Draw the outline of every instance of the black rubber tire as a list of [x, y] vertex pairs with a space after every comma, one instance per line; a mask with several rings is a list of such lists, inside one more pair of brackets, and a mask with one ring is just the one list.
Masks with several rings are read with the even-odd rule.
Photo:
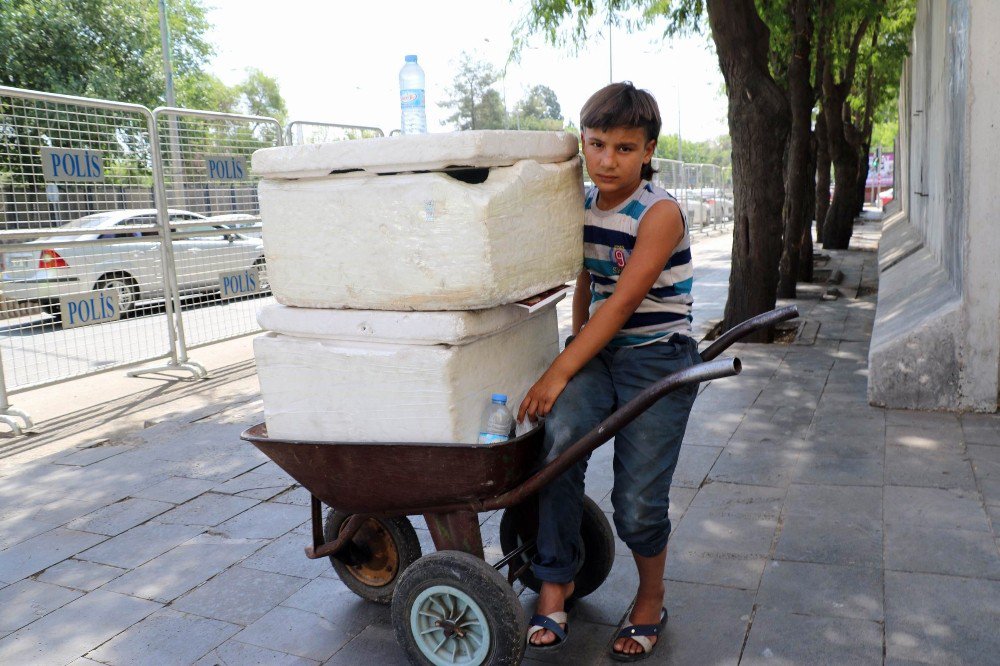
[[515, 592], [498, 571], [481, 559], [460, 551], [439, 551], [422, 558], [403, 573], [396, 588], [391, 609], [391, 617], [397, 641], [404, 650], [410, 663], [425, 666], [432, 666], [432, 662], [425, 657], [412, 633], [410, 618], [413, 606], [421, 593], [431, 587], [444, 586], [460, 591], [472, 599], [480, 609], [490, 634], [489, 646], [482, 659], [473, 661], [474, 652], [470, 651], [470, 659], [461, 663], [469, 665], [515, 666], [521, 662], [525, 649], [526, 616]]
[[129, 300], [119, 301], [121, 315], [125, 315], [135, 310], [139, 299], [140, 293], [139, 285], [133, 277], [125, 273], [116, 273], [112, 274], [102, 275], [94, 285], [94, 290], [98, 291], [109, 288], [119, 289], [113, 285], [118, 282], [123, 283], [123, 287], [127, 289], [130, 296]]
[[[597, 503], [588, 497], [584, 496], [581, 530], [583, 549], [583, 563], [574, 580], [575, 588], [571, 598], [576, 599], [582, 598], [597, 590], [607, 578], [613, 566], [615, 554], [615, 540], [612, 528], [606, 516]], [[518, 519], [518, 511], [507, 508], [501, 518], [499, 532], [501, 547], [505, 556], [529, 538], [533, 538], [535, 534], [525, 534], [525, 527]], [[527, 568], [517, 579], [532, 591], [539, 592], [542, 582]]]
[[[368, 519], [377, 523], [389, 538], [395, 551], [396, 563], [386, 582], [374, 585], [368, 583], [359, 575], [359, 569], [351, 566], [334, 556], [330, 556], [331, 564], [343, 583], [360, 597], [380, 604], [389, 604], [401, 575], [406, 569], [421, 557], [421, 545], [414, 529], [406, 517], [385, 518], [381, 517]], [[351, 514], [330, 508], [324, 526], [324, 539], [328, 542], [335, 540], [342, 525]], [[365, 542], [355, 535], [353, 542], [365, 547]]]

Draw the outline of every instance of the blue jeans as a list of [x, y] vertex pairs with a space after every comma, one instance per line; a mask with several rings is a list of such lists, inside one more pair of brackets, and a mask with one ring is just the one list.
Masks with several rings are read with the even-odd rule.
[[[671, 527], [668, 515], [669, 489], [687, 422], [697, 391], [697, 384], [672, 391], [616, 434], [614, 445], [614, 486], [611, 497], [614, 510], [614, 522], [618, 535], [633, 552], [645, 557], [657, 556], [666, 546]], [[696, 342], [685, 336], [675, 335], [668, 341], [637, 347], [605, 348], [571, 379], [546, 418], [543, 445], [543, 462], [549, 462], [646, 387], [669, 374], [700, 362]], [[582, 460], [539, 491], [539, 530], [532, 570], [540, 580], [561, 583], [572, 582], [581, 564], [580, 530], [587, 460]]]

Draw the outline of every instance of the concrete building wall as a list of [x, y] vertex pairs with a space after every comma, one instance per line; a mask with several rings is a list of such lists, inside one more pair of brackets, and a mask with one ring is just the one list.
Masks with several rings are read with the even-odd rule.
[[993, 26], [1000, 25], [1000, 3], [995, 0], [919, 0], [911, 57], [903, 68], [900, 97], [899, 178], [895, 185], [898, 203], [886, 217], [880, 251], [880, 283], [877, 315], [870, 351], [869, 400], [874, 404], [900, 408], [996, 411], [1000, 384], [1000, 265], [1000, 190], [997, 186], [1000, 152], [1000, 126], [996, 120], [1000, 107], [1000, 41]]

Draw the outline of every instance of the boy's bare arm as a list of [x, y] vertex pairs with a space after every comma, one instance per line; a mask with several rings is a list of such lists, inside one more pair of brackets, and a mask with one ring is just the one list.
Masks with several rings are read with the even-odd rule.
[[614, 337], [637, 308], [661, 273], [677, 245], [683, 239], [684, 229], [679, 207], [674, 202], [662, 201], [655, 204], [646, 214], [640, 226], [634, 249], [618, 280], [613, 293], [594, 314], [572, 342], [556, 359], [545, 373], [532, 387], [520, 405], [517, 416], [519, 422], [527, 415], [545, 416], [570, 379]]
[[583, 326], [586, 324], [589, 318], [589, 309], [591, 296], [590, 292], [591, 280], [589, 273], [585, 268], [577, 277], [572, 306], [572, 332], [574, 336], [578, 335]]

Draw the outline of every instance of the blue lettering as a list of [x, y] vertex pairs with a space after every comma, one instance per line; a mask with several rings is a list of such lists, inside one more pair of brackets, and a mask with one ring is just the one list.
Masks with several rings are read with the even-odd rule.
[[223, 280], [223, 296], [228, 295], [231, 291], [231, 278], [226, 276]]
[[253, 275], [248, 271], [246, 275], [248, 282], [248, 291], [257, 291], [257, 284], [255, 279]]
[[52, 166], [54, 178], [59, 178], [60, 156], [57, 154], [53, 153], [49, 155], [52, 163]]
[[93, 319], [93, 299], [87, 301], [80, 301], [80, 321], [85, 322], [89, 321]]
[[243, 166], [237, 162], [234, 161], [235, 170], [236, 174], [236, 178], [240, 179], [244, 179], [244, 173]]
[[208, 160], [209, 172], [209, 178], [212, 179], [216, 178], [217, 170], [217, 164], [215, 160]]
[[66, 305], [68, 305], [67, 310], [69, 317], [70, 324], [76, 323], [74, 322], [78, 314], [78, 305], [76, 301], [71, 301]]
[[104, 319], [108, 317], [106, 306], [108, 299], [107, 297], [102, 297], [99, 299], [101, 312], [100, 319]]
[[116, 314], [116, 309], [117, 299], [109, 296], [106, 300], [107, 300], [109, 311], [109, 317], [114, 317]]

